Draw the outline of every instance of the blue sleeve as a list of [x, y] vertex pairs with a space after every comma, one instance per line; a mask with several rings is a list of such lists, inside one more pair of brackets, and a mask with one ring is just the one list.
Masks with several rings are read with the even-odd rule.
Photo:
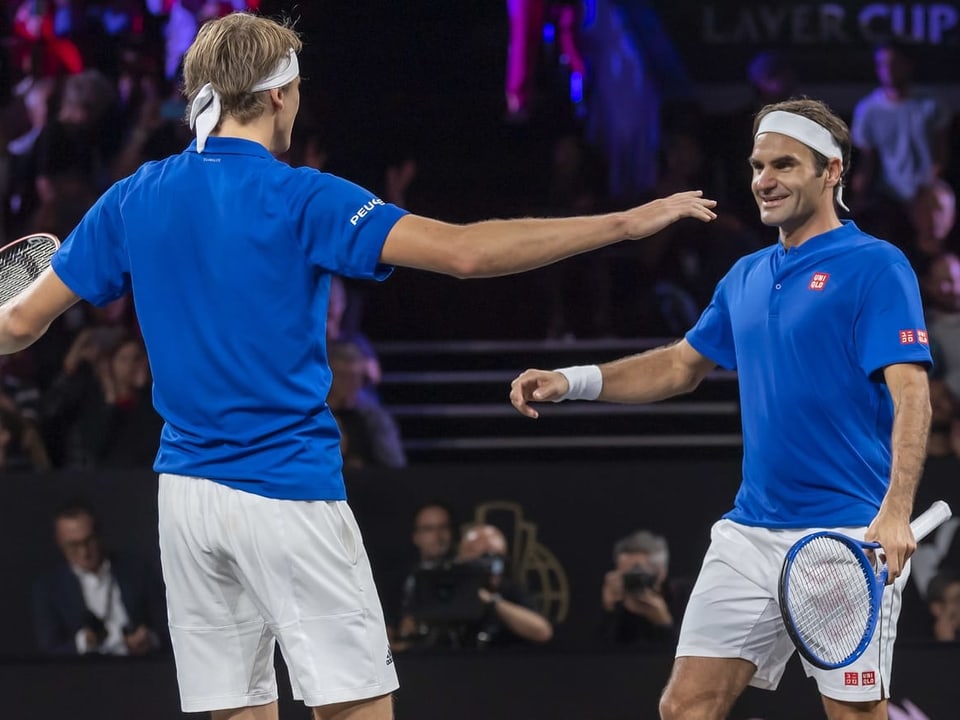
[[862, 369], [869, 376], [889, 365], [901, 363], [919, 363], [932, 367], [932, 359], [917, 279], [908, 262], [904, 258], [885, 267], [872, 279], [855, 322], [854, 333], [855, 350]]
[[383, 245], [392, 227], [407, 211], [386, 202], [359, 186], [337, 177], [304, 167], [294, 174], [295, 182], [293, 203], [297, 233], [304, 244], [307, 255], [312, 264], [329, 272], [352, 278], [383, 280], [391, 273], [392, 267], [381, 264], [379, 260]]
[[686, 333], [686, 340], [695, 350], [718, 365], [729, 370], [735, 370], [737, 365], [735, 348], [731, 320], [725, 292], [727, 277], [719, 282], [709, 305], [703, 312], [695, 326]]
[[102, 306], [126, 294], [130, 289], [130, 276], [129, 261], [121, 212], [122, 185], [117, 183], [101, 196], [66, 239], [52, 259], [51, 266], [59, 278], [76, 294], [95, 305]]

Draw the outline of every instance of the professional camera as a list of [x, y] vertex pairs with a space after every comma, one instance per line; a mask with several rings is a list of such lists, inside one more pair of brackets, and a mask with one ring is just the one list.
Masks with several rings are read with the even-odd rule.
[[434, 623], [452, 623], [479, 620], [486, 610], [477, 592], [481, 589], [492, 590], [494, 578], [504, 574], [505, 559], [499, 555], [487, 554], [466, 562], [445, 564], [439, 567], [418, 569], [415, 575], [415, 588], [412, 606], [415, 615], [421, 620]]
[[478, 572], [485, 573], [490, 578], [497, 577], [503, 574], [505, 567], [505, 560], [502, 556], [490, 553], [486, 553], [472, 560], [467, 561], [463, 564], [474, 567]]
[[657, 576], [646, 571], [638, 566], [636, 566], [624, 572], [622, 577], [625, 592], [633, 594], [642, 592], [647, 589], [653, 589], [657, 582]]

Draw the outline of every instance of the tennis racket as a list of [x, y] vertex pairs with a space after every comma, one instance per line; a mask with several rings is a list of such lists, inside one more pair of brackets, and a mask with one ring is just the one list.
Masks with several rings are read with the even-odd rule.
[[27, 235], [0, 248], [0, 305], [4, 304], [30, 286], [49, 265], [52, 257], [61, 244], [55, 236], [43, 233]]
[[[779, 604], [785, 626], [799, 653], [812, 664], [823, 669], [834, 669], [849, 665], [862, 655], [871, 641], [879, 617], [882, 596], [887, 577], [886, 565], [877, 568], [866, 552], [881, 549], [877, 542], [865, 542], [836, 532], [822, 531], [804, 536], [790, 548], [783, 563], [779, 584]], [[952, 516], [947, 502], [938, 501], [911, 523], [913, 534], [918, 542]]]

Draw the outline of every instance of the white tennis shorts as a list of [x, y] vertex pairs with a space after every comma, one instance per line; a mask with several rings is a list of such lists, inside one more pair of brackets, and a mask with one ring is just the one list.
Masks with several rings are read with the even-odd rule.
[[[721, 658], [742, 658], [756, 665], [757, 670], [750, 684], [761, 689], [776, 690], [789, 659], [795, 650], [782, 621], [778, 601], [778, 580], [785, 555], [794, 542], [807, 533], [824, 528], [805, 530], [775, 530], [746, 526], [723, 519], [712, 527], [710, 545], [684, 615], [676, 655]], [[871, 644], [860, 658], [848, 667], [822, 671], [801, 658], [807, 676], [814, 678], [822, 695], [841, 701], [871, 701], [889, 697], [892, 660], [903, 587], [909, 575], [909, 561], [904, 572], [893, 585], [887, 586], [883, 594], [881, 616]], [[862, 539], [866, 528], [833, 528], [833, 530]]]
[[277, 500], [243, 492], [209, 480], [163, 474], [159, 482], [159, 537], [168, 604], [168, 616], [183, 711], [196, 712], [267, 704], [278, 698], [273, 653], [277, 641], [289, 671], [294, 697], [313, 707], [386, 695], [399, 687], [378, 595], [356, 521], [346, 502]]

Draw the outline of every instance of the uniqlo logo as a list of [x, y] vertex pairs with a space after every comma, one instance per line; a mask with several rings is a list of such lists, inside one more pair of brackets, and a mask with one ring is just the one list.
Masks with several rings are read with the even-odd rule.
[[844, 686], [859, 686], [859, 673], [855, 672], [844, 672]]
[[901, 330], [899, 334], [900, 336], [900, 344], [914, 344], [916, 341], [916, 335], [914, 330], [911, 329], [907, 330]]
[[875, 675], [875, 671], [865, 671], [861, 673], [861, 684], [864, 686], [874, 686], [876, 683]]
[[929, 344], [928, 334], [926, 330], [918, 329], [917, 332], [917, 340], [920, 344], [927, 345]]
[[829, 278], [829, 273], [815, 272], [809, 284], [809, 289], [817, 291], [823, 290]]

